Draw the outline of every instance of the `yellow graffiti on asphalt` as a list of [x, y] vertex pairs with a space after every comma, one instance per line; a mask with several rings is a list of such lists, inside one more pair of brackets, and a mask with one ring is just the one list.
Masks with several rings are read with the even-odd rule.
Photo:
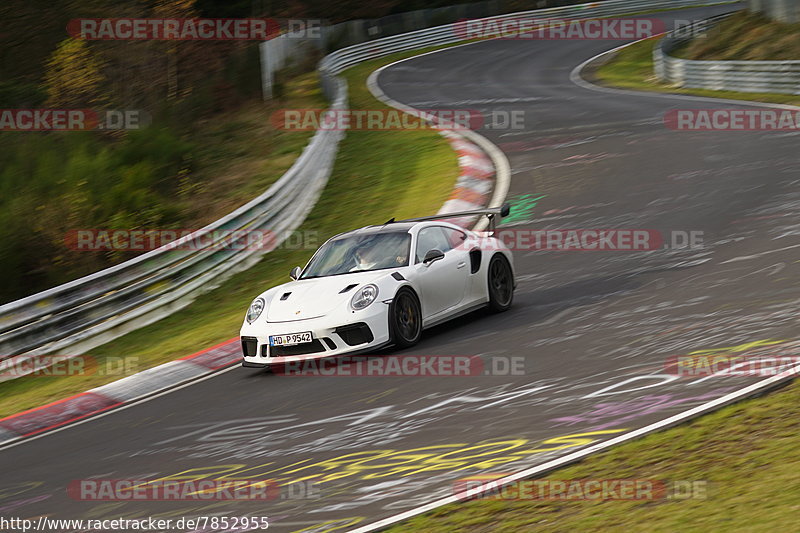
[[367, 404], [372, 403], [397, 391], [399, 388], [392, 388], [383, 391], [375, 395], [365, 398], [358, 403], [365, 403]]
[[761, 340], [749, 342], [735, 346], [700, 350], [692, 351], [687, 355], [716, 355], [728, 353], [735, 353], [744, 352], [759, 347], [780, 344], [788, 342], [788, 338], [787, 340]]
[[347, 478], [366, 480], [393, 477], [403, 477], [439, 471], [454, 471], [477, 469], [486, 470], [525, 459], [531, 455], [562, 450], [591, 444], [603, 436], [624, 432], [627, 428], [603, 430], [560, 436], [533, 443], [527, 439], [519, 438], [483, 442], [472, 445], [465, 443], [434, 445], [401, 450], [388, 449], [356, 452], [313, 463], [306, 459], [280, 467], [270, 469], [271, 462], [253, 466], [238, 463], [192, 468], [147, 483], [155, 483], [170, 480], [195, 480], [211, 478], [222, 480], [270, 480], [281, 483], [294, 483], [305, 481], [324, 483]]

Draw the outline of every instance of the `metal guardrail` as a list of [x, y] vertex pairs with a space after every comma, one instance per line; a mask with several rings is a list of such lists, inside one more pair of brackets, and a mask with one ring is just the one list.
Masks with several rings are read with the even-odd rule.
[[[449, 44], [464, 41], [457, 23], [416, 31], [379, 39], [343, 48], [326, 56], [320, 63], [320, 71], [334, 75], [360, 62], [402, 51]], [[672, 9], [704, 5], [736, 3], [737, 0], [704, 1], [700, 0], [604, 0], [606, 1], [543, 9], [539, 9], [489, 17], [488, 19], [496, 21], [519, 19], [529, 16], [539, 19], [583, 19], [640, 13], [646, 11]]]
[[[291, 169], [264, 193], [247, 204], [189, 237], [190, 242], [196, 242], [198, 250], [190, 252], [165, 246], [126, 262], [43, 292], [0, 306], [0, 359], [19, 354], [47, 354], [66, 349], [83, 350], [105, 343], [117, 336], [157, 320], [190, 303], [196, 296], [217, 286], [223, 278], [251, 266], [264, 251], [235, 248], [228, 237], [203, 244], [204, 236], [219, 230], [269, 230], [276, 234], [296, 228], [313, 206], [329, 176], [342, 131], [318, 130]], [[357, 63], [402, 51], [455, 43], [464, 40], [455, 23], [374, 40], [342, 49], [324, 57], [319, 66], [321, 84], [334, 109], [343, 109], [347, 101], [346, 82], [336, 75]], [[731, 3], [735, 0], [607, 0], [600, 2], [520, 12], [489, 18], [496, 21], [524, 17], [580, 19], [639, 13], [643, 11]]]
[[[681, 30], [671, 32], [654, 46], [653, 53], [655, 74], [661, 80], [679, 87], [746, 92], [793, 94], [800, 94], [800, 61], [760, 61], [738, 60], [718, 61], [681, 59], [668, 54], [690, 40], [694, 34], [722, 21], [728, 14], [698, 22], [691, 31]], [[680, 35], [685, 31], [687, 35]]]

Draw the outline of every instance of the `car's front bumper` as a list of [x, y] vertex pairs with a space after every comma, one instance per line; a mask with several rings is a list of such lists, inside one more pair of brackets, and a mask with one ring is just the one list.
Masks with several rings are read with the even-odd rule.
[[[335, 317], [326, 317], [288, 322], [259, 322], [243, 325], [240, 332], [243, 356], [242, 366], [250, 368], [262, 368], [272, 365], [304, 360], [354, 353], [384, 346], [389, 342], [388, 321], [388, 305], [381, 302], [377, 302], [364, 311]], [[312, 342], [286, 347], [274, 347], [269, 345], [269, 335], [298, 333], [312, 331]]]

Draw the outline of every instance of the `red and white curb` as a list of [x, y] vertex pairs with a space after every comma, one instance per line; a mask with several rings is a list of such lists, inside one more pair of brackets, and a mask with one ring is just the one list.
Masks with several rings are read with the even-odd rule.
[[[480, 209], [488, 205], [492, 193], [495, 173], [492, 161], [484, 151], [474, 143], [465, 139], [459, 134], [450, 130], [444, 130], [439, 133], [448, 140], [458, 157], [458, 162], [460, 173], [456, 181], [452, 194], [437, 213], [443, 215], [455, 212]], [[475, 218], [470, 217], [447, 220], [463, 227], [472, 227]]]
[[101, 413], [119, 406], [143, 399], [157, 393], [197, 379], [239, 362], [242, 358], [238, 337], [183, 358], [160, 365], [76, 395], [0, 419], [0, 445], [6, 444], [39, 434]]

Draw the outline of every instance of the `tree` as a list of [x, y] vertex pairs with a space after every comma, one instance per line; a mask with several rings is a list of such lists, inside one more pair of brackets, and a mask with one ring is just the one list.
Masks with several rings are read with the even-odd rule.
[[88, 105], [92, 106], [103, 103], [106, 99], [102, 91], [105, 80], [102, 73], [103, 61], [94, 55], [86, 41], [69, 38], [60, 43], [47, 61], [46, 66], [45, 80], [47, 88], [48, 99], [47, 104], [54, 107], [75, 108]]

